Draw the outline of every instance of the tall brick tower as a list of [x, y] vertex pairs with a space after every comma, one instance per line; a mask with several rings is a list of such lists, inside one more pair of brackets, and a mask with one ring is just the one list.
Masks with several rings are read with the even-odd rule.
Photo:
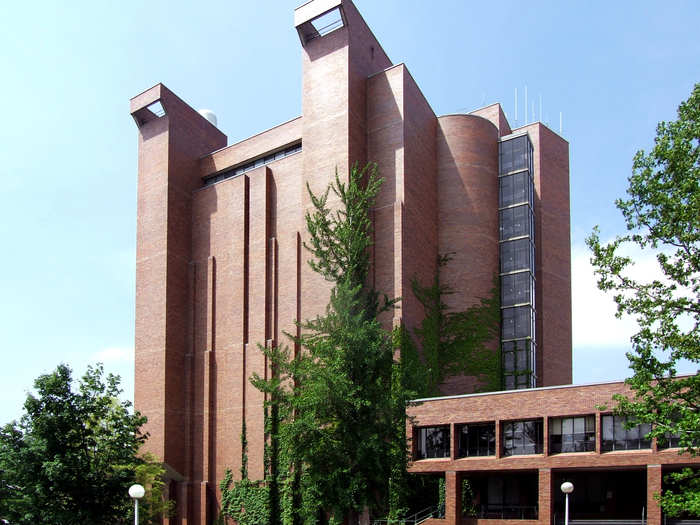
[[[353, 163], [376, 162], [385, 182], [373, 212], [375, 232], [372, 276], [375, 288], [403, 301], [386, 326], [403, 324], [411, 331], [423, 318], [422, 306], [411, 294], [411, 278], [430, 283], [435, 273], [438, 254], [456, 253], [441, 277], [457, 292], [448, 298], [450, 307], [464, 309], [489, 294], [495, 277], [501, 276], [503, 316], [502, 347], [508, 388], [570, 383], [571, 351], [568, 144], [539, 122], [512, 131], [498, 104], [468, 114], [436, 116], [404, 64], [393, 65], [350, 0], [312, 0], [295, 10], [294, 21], [301, 42], [303, 77], [302, 116], [228, 147], [225, 135], [160, 83], [132, 99], [130, 108], [139, 130], [138, 236], [136, 282], [136, 407], [148, 417], [149, 447], [168, 467], [170, 497], [177, 500], [177, 516], [171, 523], [207, 524], [218, 514], [218, 484], [227, 468], [239, 472], [241, 453], [239, 437], [244, 420], [248, 434], [251, 478], [263, 476], [263, 397], [247, 381], [253, 372], [265, 377], [268, 365], [258, 346], [286, 343], [283, 332], [296, 332], [295, 320], [309, 318], [324, 310], [330, 289], [306, 264], [304, 212], [310, 205], [305, 185], [322, 192], [337, 173], [346, 178]], [[474, 389], [474, 378], [455, 376], [442, 385], [445, 393], [464, 393]]]

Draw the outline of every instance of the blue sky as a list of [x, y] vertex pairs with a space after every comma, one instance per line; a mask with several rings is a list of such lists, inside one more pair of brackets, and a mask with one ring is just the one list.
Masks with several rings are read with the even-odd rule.
[[[34, 378], [66, 361], [79, 376], [90, 362], [103, 361], [107, 370], [120, 374], [129, 398], [133, 389], [133, 352], [137, 131], [128, 111], [129, 98], [161, 81], [195, 108], [213, 108], [229, 144], [301, 114], [300, 44], [291, 20], [296, 1], [170, 2], [5, 2], [0, 9], [0, 98], [4, 117], [0, 132], [0, 170], [3, 200], [0, 209], [0, 232], [4, 246], [0, 263], [0, 349], [0, 424], [17, 417]], [[634, 152], [651, 145], [657, 121], [673, 119], [679, 102], [687, 98], [700, 76], [700, 2], [491, 2], [395, 0], [356, 0], [356, 4], [394, 63], [405, 62], [437, 114], [467, 111], [499, 101], [513, 120], [514, 89], [518, 88], [521, 123], [525, 87], [539, 117], [539, 96], [543, 103], [543, 118], [556, 131], [563, 113], [563, 136], [570, 142], [574, 325], [574, 379], [576, 383], [618, 379], [627, 375], [625, 352], [634, 323], [612, 320], [613, 304], [595, 291], [582, 239], [599, 223], [605, 239], [623, 231], [623, 225], [613, 201], [624, 194]]]

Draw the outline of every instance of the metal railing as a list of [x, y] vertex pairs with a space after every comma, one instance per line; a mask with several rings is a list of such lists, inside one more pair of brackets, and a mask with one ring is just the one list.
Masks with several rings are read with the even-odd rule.
[[381, 519], [372, 521], [373, 525], [418, 525], [426, 521], [431, 518], [444, 518], [444, 506], [436, 506], [428, 507], [410, 516], [394, 520], [395, 519]]
[[531, 506], [505, 505], [481, 505], [477, 510], [475, 517], [479, 518], [494, 519], [538, 519], [538, 509], [537, 505]]
[[574, 519], [576, 520], [569, 519], [569, 525], [643, 525], [647, 522], [643, 519]]

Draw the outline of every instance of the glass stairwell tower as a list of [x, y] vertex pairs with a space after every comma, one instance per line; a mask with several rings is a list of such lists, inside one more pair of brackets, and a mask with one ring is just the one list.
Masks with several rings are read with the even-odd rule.
[[499, 144], [499, 240], [501, 307], [501, 345], [504, 388], [508, 390], [536, 387], [535, 280], [535, 270], [533, 146], [526, 132], [502, 138]]

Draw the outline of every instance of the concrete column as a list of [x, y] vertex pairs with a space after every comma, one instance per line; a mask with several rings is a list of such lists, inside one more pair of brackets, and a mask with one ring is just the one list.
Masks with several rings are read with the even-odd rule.
[[647, 486], [646, 511], [647, 525], [661, 525], [661, 509], [658, 503], [654, 497], [655, 494], [660, 494], [662, 487], [662, 472], [661, 465], [647, 465]]
[[461, 501], [461, 478], [458, 472], [452, 471], [447, 471], [445, 474], [445, 520], [447, 524], [456, 525], [460, 524], [462, 506]]
[[538, 493], [538, 520], [540, 524], [549, 525], [552, 519], [552, 476], [550, 468], [541, 468], [538, 473], [539, 480], [538, 484], [539, 488]]

